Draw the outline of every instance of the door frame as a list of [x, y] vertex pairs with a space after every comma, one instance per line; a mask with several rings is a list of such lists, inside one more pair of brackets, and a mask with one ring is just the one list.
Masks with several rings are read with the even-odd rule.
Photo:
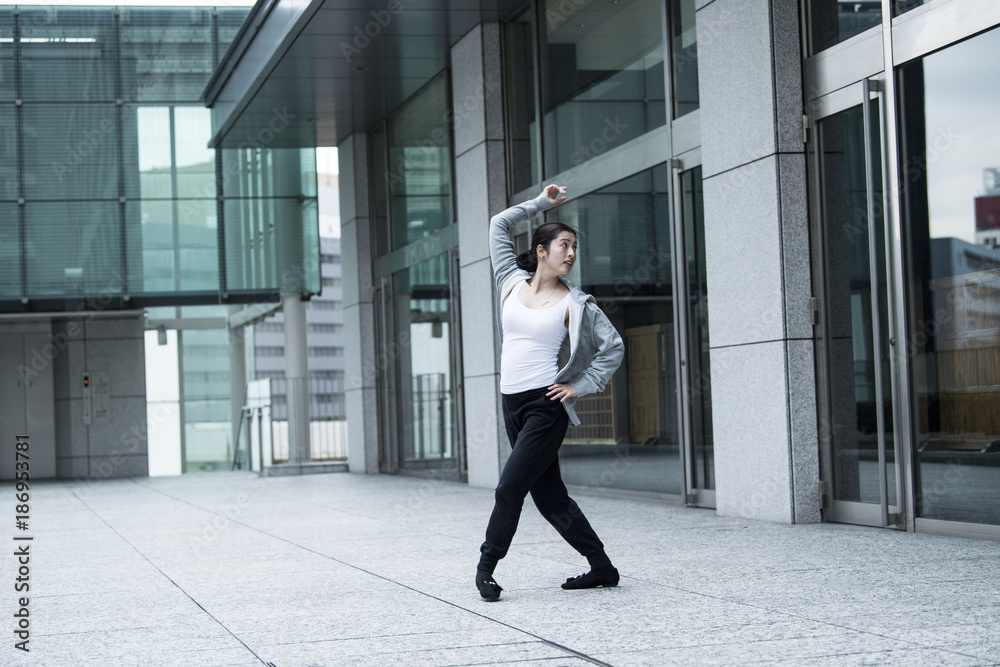
[[[823, 520], [906, 530], [913, 522], [910, 428], [908, 387], [905, 381], [906, 366], [905, 345], [897, 344], [905, 322], [903, 317], [901, 247], [894, 187], [890, 186], [896, 174], [888, 146], [893, 140], [887, 120], [892, 111], [887, 101], [883, 72], [832, 92], [811, 102], [812, 115], [808, 124], [812, 131], [807, 151], [811, 258], [814, 289], [814, 334], [822, 509]], [[881, 350], [880, 337], [888, 338], [889, 370], [884, 378], [877, 352], [875, 368], [877, 400], [884, 395], [882, 382], [890, 382], [889, 398], [891, 402], [896, 503], [889, 506], [887, 482], [887, 447], [879, 427], [879, 449], [880, 504], [833, 499], [833, 449], [829, 431], [832, 413], [829, 324], [826, 314], [827, 292], [824, 235], [822, 140], [816, 129], [823, 120], [860, 105], [864, 116], [869, 221], [876, 207], [881, 207], [886, 259], [885, 263], [887, 331], [882, 332], [878, 314], [873, 318], [873, 348]], [[882, 199], [874, 200], [871, 179], [871, 162], [880, 160]], [[866, 101], [878, 101], [878, 154], [872, 151], [873, 127], [870, 105]], [[875, 268], [876, 256], [873, 252], [875, 228], [868, 226], [870, 266]], [[885, 411], [876, 409], [879, 424]]]
[[702, 165], [700, 145], [669, 161], [671, 202], [671, 237], [673, 265], [674, 351], [678, 366], [676, 375], [680, 444], [680, 462], [684, 476], [682, 484], [685, 505], [707, 508], [716, 508], [716, 490], [698, 487], [694, 467], [698, 463], [694, 451], [691, 381], [691, 365], [689, 361], [690, 342], [689, 337], [690, 314], [688, 306], [688, 274], [685, 231], [683, 221], [682, 174]]

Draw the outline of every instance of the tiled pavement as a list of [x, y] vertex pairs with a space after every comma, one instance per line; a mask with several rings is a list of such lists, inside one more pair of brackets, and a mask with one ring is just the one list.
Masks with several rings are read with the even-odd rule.
[[[0, 505], [8, 511], [7, 554], [2, 560], [1, 664], [18, 665], [519, 665], [727, 665], [750, 664], [827, 665], [1000, 665], [1000, 543], [827, 524], [791, 526], [754, 522], [649, 501], [591, 497], [578, 498], [624, 578], [618, 588], [567, 592], [558, 584], [587, 568], [584, 560], [560, 540], [528, 500], [514, 546], [495, 574], [506, 590], [500, 603], [482, 602], [472, 582], [478, 549], [492, 505], [492, 492], [459, 484], [401, 477], [334, 474], [262, 479], [245, 472], [95, 482], [39, 482], [32, 485], [29, 531], [14, 530], [14, 488], [0, 485]], [[15, 649], [18, 602], [16, 546], [30, 544], [29, 654]]]

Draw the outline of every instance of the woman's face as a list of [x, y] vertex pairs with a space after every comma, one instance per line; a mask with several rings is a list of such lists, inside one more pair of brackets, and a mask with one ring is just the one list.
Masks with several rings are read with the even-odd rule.
[[567, 275], [575, 262], [575, 258], [577, 245], [576, 236], [570, 232], [562, 231], [557, 237], [550, 242], [547, 253], [541, 245], [536, 250], [539, 260], [539, 264], [544, 264], [558, 275]]

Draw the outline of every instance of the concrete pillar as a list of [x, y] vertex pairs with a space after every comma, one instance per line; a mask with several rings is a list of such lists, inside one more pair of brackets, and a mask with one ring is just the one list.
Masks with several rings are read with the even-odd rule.
[[509, 448], [500, 412], [499, 373], [499, 346], [495, 319], [493, 276], [489, 258], [488, 231], [490, 217], [507, 207], [501, 75], [500, 31], [497, 23], [481, 23], [456, 43], [451, 52], [453, 97], [452, 104], [455, 111], [454, 144], [460, 265], [464, 398], [468, 483], [472, 486], [495, 487]]
[[341, 242], [345, 360], [345, 404], [348, 427], [348, 465], [351, 473], [379, 473], [379, 429], [375, 363], [375, 341], [372, 294], [372, 251], [370, 238], [367, 136], [356, 132], [338, 145], [340, 180]]
[[289, 442], [289, 463], [294, 464], [308, 463], [311, 459], [308, 372], [308, 354], [306, 328], [305, 303], [298, 293], [282, 294], [284, 322], [285, 356], [287, 387], [288, 432]]
[[781, 522], [811, 522], [820, 520], [818, 448], [812, 332], [806, 172], [802, 125], [801, 55], [797, 0], [699, 0], [697, 14], [698, 57], [711, 352], [712, 400], [718, 513]]
[[[246, 327], [241, 326], [234, 328], [229, 328], [228, 333], [230, 368], [230, 385], [232, 434], [231, 439], [233, 453], [239, 446], [239, 431], [247, 381], [246, 344], [245, 335]], [[233, 315], [241, 310], [242, 306], [229, 306], [229, 314]], [[248, 460], [245, 469], [249, 468]]]

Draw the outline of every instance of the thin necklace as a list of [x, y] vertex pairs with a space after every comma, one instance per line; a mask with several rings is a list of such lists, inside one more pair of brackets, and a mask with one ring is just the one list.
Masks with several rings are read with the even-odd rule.
[[539, 304], [540, 308], [548, 304], [554, 292], [559, 287], [559, 283], [557, 279], [556, 284], [550, 292], [547, 299]]

